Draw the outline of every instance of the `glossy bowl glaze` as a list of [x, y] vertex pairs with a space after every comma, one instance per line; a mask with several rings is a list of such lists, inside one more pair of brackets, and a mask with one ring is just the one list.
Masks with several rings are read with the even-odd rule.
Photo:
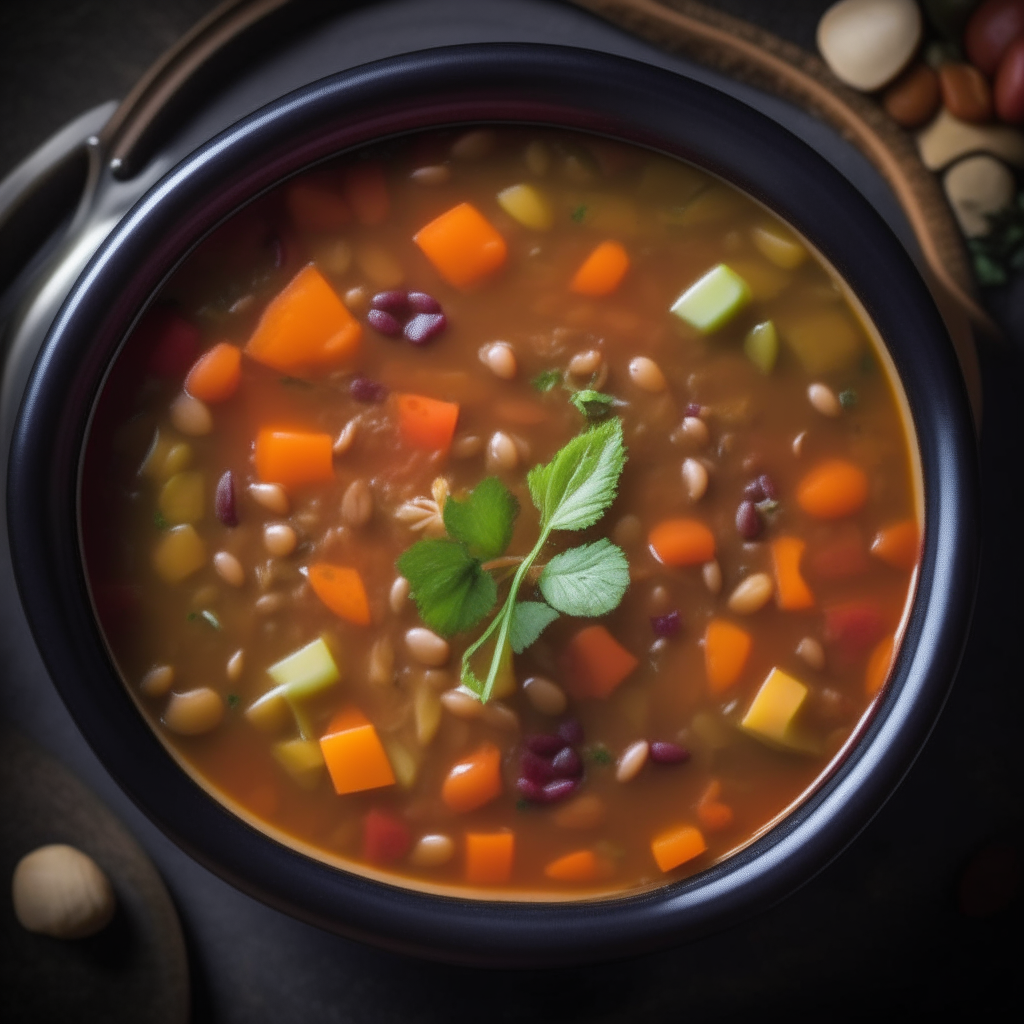
[[[27, 615], [51, 676], [85, 736], [112, 775], [148, 816], [195, 858], [243, 890], [289, 913], [343, 934], [423, 956], [497, 966], [551, 965], [627, 955], [694, 937], [751, 913], [804, 883], [842, 849], [877, 811], [913, 761], [937, 716], [957, 668], [973, 605], [977, 555], [977, 489], [973, 429], [955, 354], [929, 295], [903, 248], [869, 205], [833, 167], [773, 122], [706, 86], [648, 66], [588, 51], [530, 45], [483, 45], [440, 49], [393, 58], [337, 75], [282, 98], [216, 137], [168, 174], [124, 217], [85, 270], [57, 317], [30, 377], [10, 456], [8, 510], [14, 568]], [[138, 712], [110, 659], [93, 615], [80, 555], [79, 492], [83, 445], [98, 393], [124, 340], [168, 275], [217, 224], [291, 174], [355, 146], [416, 130], [476, 123], [536, 124], [596, 133], [683, 158], [724, 178], [768, 206], [808, 238], [846, 281], [885, 341], [903, 385], [918, 441], [924, 495], [924, 548], [915, 601], [892, 677], [844, 757], [791, 814], [741, 852], [699, 874], [640, 895], [597, 901], [515, 903], [429, 895], [338, 870], [281, 845], [233, 815], [181, 770]]]

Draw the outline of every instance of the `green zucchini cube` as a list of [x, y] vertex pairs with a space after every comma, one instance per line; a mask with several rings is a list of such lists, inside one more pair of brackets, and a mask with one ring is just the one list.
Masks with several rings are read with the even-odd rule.
[[752, 296], [749, 287], [742, 277], [724, 264], [720, 264], [709, 271], [682, 294], [671, 307], [671, 312], [701, 332], [707, 334], [718, 330], [750, 302]]

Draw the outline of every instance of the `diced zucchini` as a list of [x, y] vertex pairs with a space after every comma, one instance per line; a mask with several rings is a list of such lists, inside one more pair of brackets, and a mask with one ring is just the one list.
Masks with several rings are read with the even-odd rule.
[[671, 312], [687, 323], [703, 333], [710, 333], [720, 328], [748, 304], [751, 298], [750, 290], [745, 281], [725, 264], [720, 264], [709, 271], [682, 294], [671, 307]]
[[763, 224], [752, 229], [752, 239], [757, 249], [768, 259], [777, 266], [789, 270], [794, 269], [802, 263], [807, 256], [806, 248], [783, 227], [777, 224]]
[[410, 751], [406, 745], [395, 739], [389, 739], [384, 741], [385, 750], [396, 780], [399, 786], [404, 789], [410, 789], [415, 782], [418, 774], [419, 766], [418, 758]]
[[806, 743], [794, 737], [792, 728], [794, 719], [807, 697], [809, 688], [775, 666], [771, 671], [758, 691], [740, 726], [751, 735], [774, 744], [794, 749], [806, 749]]
[[778, 335], [773, 321], [769, 320], [758, 324], [749, 331], [744, 341], [744, 351], [748, 358], [765, 374], [771, 373], [776, 363], [779, 349]]
[[267, 672], [278, 685], [277, 691], [282, 693], [290, 702], [311, 696], [324, 690], [336, 683], [340, 678], [340, 671], [327, 645], [321, 636], [268, 668]]
[[529, 184], [518, 184], [509, 187], [498, 193], [496, 198], [500, 207], [522, 225], [535, 231], [546, 231], [550, 229], [554, 220], [552, 208], [540, 191]]
[[323, 775], [325, 765], [319, 742], [315, 740], [297, 738], [276, 743], [272, 747], [273, 756], [285, 770], [303, 789], [314, 789]]
[[197, 522], [203, 518], [205, 511], [204, 488], [203, 474], [197, 471], [177, 472], [168, 479], [162, 488], [159, 496], [158, 507], [168, 523], [174, 525]]
[[172, 527], [160, 540], [153, 554], [153, 565], [159, 576], [168, 583], [179, 583], [202, 567], [206, 561], [206, 551], [204, 543], [192, 526], [185, 524]]

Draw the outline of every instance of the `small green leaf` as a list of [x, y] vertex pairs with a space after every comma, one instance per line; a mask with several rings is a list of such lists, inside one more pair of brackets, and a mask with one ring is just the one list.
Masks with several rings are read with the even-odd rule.
[[165, 531], [169, 528], [170, 525], [166, 518], [161, 511], [158, 509], [154, 512], [153, 519], [154, 524], [158, 530]]
[[570, 398], [572, 404], [589, 419], [600, 419], [608, 414], [617, 400], [612, 396], [589, 388], [573, 393]]
[[607, 766], [612, 764], [614, 760], [611, 754], [603, 744], [597, 744], [591, 747], [585, 748], [584, 753], [585, 758], [595, 764], [603, 766]]
[[514, 604], [509, 632], [509, 641], [514, 653], [520, 654], [534, 643], [546, 627], [558, 618], [558, 612], [543, 602], [531, 601], [521, 601]]
[[483, 571], [478, 560], [472, 558], [462, 543], [444, 539], [429, 539], [418, 542], [402, 554], [397, 563], [398, 569], [409, 581], [412, 595], [424, 622], [441, 635], [447, 636], [473, 628], [490, 610], [497, 600], [497, 587], [491, 576]]
[[535, 466], [528, 474], [528, 484], [534, 503], [540, 512], [542, 530], [580, 530], [594, 525], [616, 497], [618, 481], [626, 460], [621, 420], [614, 418], [581, 434], [566, 444], [548, 464]]
[[496, 477], [488, 477], [475, 487], [467, 499], [463, 501], [451, 497], [445, 502], [443, 516], [445, 526], [449, 536], [465, 543], [471, 556], [484, 560], [494, 558], [504, 553], [510, 541], [519, 508], [518, 502], [505, 485]]
[[581, 224], [585, 220], [588, 210], [586, 205], [581, 204], [574, 208], [570, 215], [572, 221], [577, 224]]
[[240, 698], [238, 694], [233, 693], [229, 693], [226, 698], [226, 703], [229, 708], [236, 708], [240, 702]]
[[848, 388], [841, 391], [838, 396], [839, 403], [843, 409], [851, 409], [857, 404], [858, 398], [856, 390], [852, 388]]
[[568, 615], [584, 617], [604, 615], [619, 605], [630, 581], [628, 562], [622, 550], [603, 538], [595, 542], [567, 550], [552, 558], [539, 579], [539, 589], [552, 607]]
[[531, 380], [531, 384], [534, 389], [542, 393], [546, 393], [558, 385], [562, 379], [562, 372], [557, 369], [549, 369], [543, 371]]

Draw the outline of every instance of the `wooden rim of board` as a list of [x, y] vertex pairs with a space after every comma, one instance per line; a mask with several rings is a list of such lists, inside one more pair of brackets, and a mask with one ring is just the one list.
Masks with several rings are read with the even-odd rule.
[[946, 324], [961, 366], [976, 425], [980, 428], [982, 398], [981, 378], [972, 325], [997, 338], [1001, 331], [979, 304], [964, 241], [937, 177], [920, 161], [912, 136], [893, 121], [875, 101], [843, 85], [817, 56], [754, 25], [691, 0], [570, 0], [576, 5], [650, 42], [794, 103], [829, 124], [866, 156], [892, 189], [914, 232], [924, 263], [920, 268]]

